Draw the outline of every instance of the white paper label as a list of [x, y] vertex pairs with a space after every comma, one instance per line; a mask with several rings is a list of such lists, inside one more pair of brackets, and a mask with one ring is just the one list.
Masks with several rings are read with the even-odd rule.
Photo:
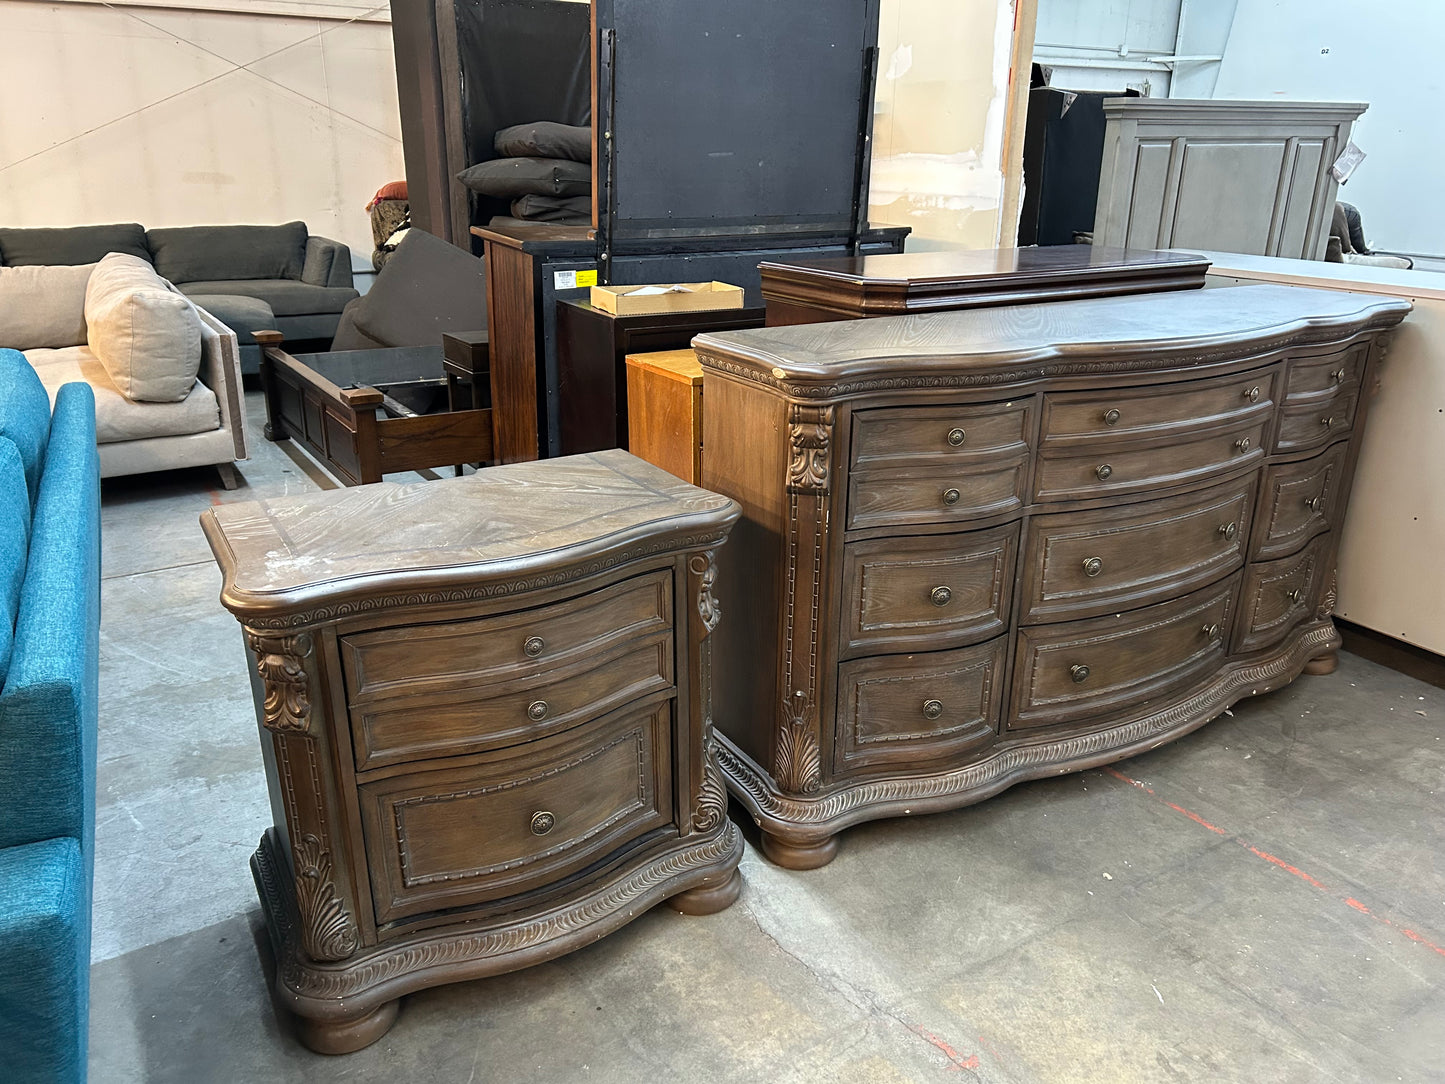
[[577, 272], [574, 270], [558, 271], [554, 272], [554, 289], [558, 290], [571, 289], [577, 288]]
[[1344, 184], [1367, 155], [1351, 140], [1347, 144], [1330, 168], [1329, 172], [1338, 183]]

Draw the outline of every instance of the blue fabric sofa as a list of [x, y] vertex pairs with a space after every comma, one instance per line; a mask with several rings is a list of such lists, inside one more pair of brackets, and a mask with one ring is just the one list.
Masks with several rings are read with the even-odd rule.
[[53, 408], [34, 370], [16, 350], [0, 349], [0, 1079], [15, 1081], [84, 1081], [86, 1073], [95, 804], [99, 607], [99, 471], [92, 390], [84, 383], [61, 386]]

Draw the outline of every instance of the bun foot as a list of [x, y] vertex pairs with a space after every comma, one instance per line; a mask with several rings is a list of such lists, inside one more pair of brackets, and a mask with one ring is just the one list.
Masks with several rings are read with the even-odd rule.
[[1331, 651], [1326, 654], [1310, 659], [1303, 668], [1303, 673], [1308, 675], [1317, 676], [1327, 675], [1335, 672], [1338, 666], [1338, 651]]
[[700, 886], [675, 895], [668, 900], [668, 905], [682, 914], [697, 916], [712, 914], [724, 910], [737, 900], [741, 891], [743, 880], [740, 872], [734, 868], [728, 878], [717, 884]]
[[808, 870], [822, 867], [832, 861], [837, 851], [837, 836], [831, 836], [817, 843], [799, 844], [786, 841], [764, 831], [762, 835], [762, 849], [766, 857], [775, 864], [784, 868], [796, 870]]
[[396, 1021], [399, 1010], [399, 998], [383, 1004], [371, 1012], [355, 1018], [325, 1021], [298, 1017], [299, 1037], [309, 1049], [322, 1054], [345, 1054], [365, 1048], [383, 1037]]

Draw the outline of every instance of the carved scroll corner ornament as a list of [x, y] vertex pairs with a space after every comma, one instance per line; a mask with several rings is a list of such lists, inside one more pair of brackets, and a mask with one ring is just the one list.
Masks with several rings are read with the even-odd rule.
[[717, 573], [714, 551], [710, 550], [691, 558], [689, 565], [691, 572], [699, 578], [697, 604], [697, 609], [707, 634], [711, 633], [717, 626], [721, 618], [721, 608], [712, 592]]
[[1328, 618], [1332, 616], [1337, 602], [1337, 571], [1332, 570], [1327, 586], [1322, 596], [1317, 613], [1318, 618]]
[[788, 467], [787, 488], [789, 493], [827, 494], [829, 485], [829, 461], [831, 434], [834, 421], [834, 407], [794, 403], [791, 408], [789, 418], [790, 454]]
[[256, 666], [265, 688], [262, 716], [264, 727], [278, 733], [306, 733], [310, 720], [309, 678], [305, 661], [314, 652], [311, 635], [304, 632], [286, 636], [265, 635], [247, 630], [248, 643], [256, 657]]
[[705, 746], [703, 778], [696, 800], [693, 821], [694, 830], [698, 832], [709, 832], [717, 828], [725, 818], [727, 805], [727, 792], [717, 757], [715, 739], [709, 734]]
[[292, 849], [297, 907], [300, 919], [302, 947], [309, 956], [318, 961], [334, 962], [346, 959], [354, 954], [359, 946], [359, 935], [355, 921], [337, 895], [333, 877], [331, 856], [317, 836], [309, 833], [301, 836]]
[[815, 724], [816, 710], [811, 700], [800, 689], [790, 701], [786, 700], [782, 704], [783, 724], [778, 735], [776, 755], [777, 781], [783, 790], [807, 794], [816, 792], [821, 784], [821, 759]]

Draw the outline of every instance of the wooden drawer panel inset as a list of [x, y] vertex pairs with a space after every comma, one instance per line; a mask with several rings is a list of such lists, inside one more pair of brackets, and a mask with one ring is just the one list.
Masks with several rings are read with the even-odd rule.
[[1235, 652], [1246, 652], [1272, 645], [1302, 621], [1315, 613], [1324, 580], [1323, 560], [1332, 536], [1327, 534], [1320, 537], [1302, 553], [1267, 563], [1250, 565], [1246, 568], [1240, 608], [1240, 618], [1235, 638]]
[[834, 765], [837, 772], [895, 763], [916, 763], [920, 757], [939, 765], [957, 753], [975, 750], [991, 741], [998, 731], [1007, 638], [999, 638], [991, 642], [957, 650], [920, 655], [859, 659], [839, 667], [839, 701], [834, 747]]
[[1022, 728], [1077, 722], [1136, 705], [1183, 684], [1218, 665], [1223, 658], [1229, 632], [1232, 598], [1240, 577], [1236, 576], [1186, 597], [1117, 616], [1019, 629], [1009, 727]]
[[853, 470], [905, 466], [920, 460], [959, 464], [982, 456], [999, 455], [1010, 458], [1025, 453], [1030, 433], [1031, 397], [1006, 402], [938, 407], [926, 406], [868, 409], [853, 414], [852, 462]]
[[1023, 506], [1026, 484], [1026, 459], [1021, 458], [998, 466], [950, 469], [941, 467], [893, 471], [856, 472], [849, 477], [848, 529], [935, 523], [962, 522], [1017, 510]]
[[1007, 629], [1019, 530], [1017, 523], [992, 530], [959, 534], [868, 540], [847, 545], [844, 557], [843, 646], [841, 657], [870, 653], [953, 647], [997, 636]]
[[1044, 396], [1043, 439], [1051, 443], [1072, 438], [1103, 438], [1125, 440], [1158, 436], [1161, 429], [1177, 431], [1247, 422], [1270, 413], [1274, 400], [1275, 371], [1263, 370], [1205, 381], [1194, 381], [1162, 388], [1130, 389], [1101, 393], [1057, 393]]
[[599, 658], [591, 653], [565, 666], [481, 687], [470, 697], [453, 690], [383, 700], [369, 708], [352, 706], [355, 753], [358, 771], [394, 763], [494, 749], [556, 733], [647, 695], [672, 688], [674, 651], [672, 636], [664, 634]]
[[1279, 428], [1275, 443], [1275, 451], [1282, 453], [1299, 451], [1322, 446], [1349, 434], [1353, 425], [1358, 389], [1357, 385], [1344, 385], [1338, 393], [1314, 399], [1303, 399], [1287, 402], [1282, 410]]
[[468, 688], [520, 674], [548, 670], [583, 655], [594, 656], [626, 640], [671, 628], [671, 572], [662, 570], [616, 584], [585, 597], [525, 611], [446, 624], [407, 627], [355, 634], [341, 638], [349, 702], [356, 706], [391, 695], [406, 695], [443, 688]]
[[1286, 398], [1291, 399], [1323, 393], [1327, 394], [1335, 392], [1345, 385], [1359, 385], [1368, 351], [1368, 344], [1361, 344], [1346, 350], [1323, 355], [1291, 358], [1287, 363], [1286, 386]]
[[1036, 486], [1036, 498], [1039, 502], [1093, 498], [1134, 493], [1207, 480], [1213, 475], [1257, 464], [1263, 454], [1262, 444], [1267, 424], [1263, 419], [1247, 427], [1215, 433], [1187, 440], [1168, 440], [1149, 447], [1143, 441], [1106, 447], [1103, 441], [1084, 454], [1046, 455], [1040, 458]]
[[1203, 492], [1129, 507], [1039, 516], [1030, 523], [1024, 561], [1024, 610], [1021, 619], [1025, 623], [1090, 617], [1134, 608], [1178, 596], [1232, 572], [1243, 564], [1254, 501], [1254, 479], [1247, 478]]
[[1255, 560], [1278, 558], [1297, 551], [1309, 540], [1338, 524], [1339, 495], [1348, 443], [1339, 443], [1318, 457], [1300, 462], [1271, 466], [1265, 473], [1262, 501], [1251, 552]]
[[394, 777], [358, 787], [378, 924], [420, 912], [478, 904], [557, 881], [639, 835], [671, 823], [671, 799], [669, 783], [671, 700], [665, 700], [641, 709], [626, 710], [596, 725], [457, 764]]

